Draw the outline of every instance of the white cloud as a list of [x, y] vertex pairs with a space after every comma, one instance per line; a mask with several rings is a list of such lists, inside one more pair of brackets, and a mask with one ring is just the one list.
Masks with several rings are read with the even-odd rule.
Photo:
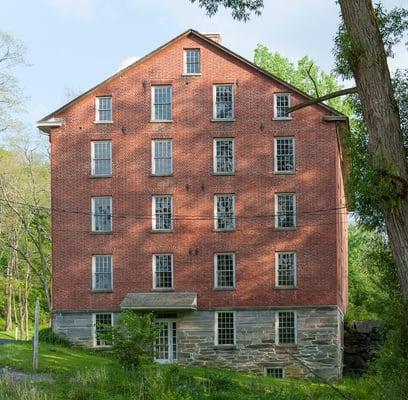
[[129, 57], [128, 57], [122, 61], [118, 69], [118, 71], [123, 69], [125, 68], [139, 59], [141, 58], [138, 56], [131, 56]]

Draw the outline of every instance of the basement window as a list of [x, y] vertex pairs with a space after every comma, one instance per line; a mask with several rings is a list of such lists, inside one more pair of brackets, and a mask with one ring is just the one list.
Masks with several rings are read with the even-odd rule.
[[93, 323], [94, 333], [94, 345], [97, 347], [110, 346], [111, 342], [102, 337], [108, 332], [108, 326], [113, 326], [113, 318], [111, 313], [97, 313], [99, 314], [94, 314], [93, 319], [94, 319]]
[[220, 311], [215, 313], [216, 317], [216, 333], [215, 331], [216, 339], [216, 345], [235, 345], [235, 316], [233, 311]]
[[275, 378], [279, 378], [280, 379], [284, 378], [284, 369], [280, 367], [269, 367], [265, 368], [265, 375], [268, 376]]

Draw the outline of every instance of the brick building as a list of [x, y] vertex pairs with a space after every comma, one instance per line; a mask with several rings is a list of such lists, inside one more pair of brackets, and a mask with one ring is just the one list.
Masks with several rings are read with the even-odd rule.
[[309, 376], [311, 369], [327, 377], [341, 376], [343, 314], [347, 306], [347, 220], [343, 182], [344, 164], [341, 142], [347, 131], [347, 118], [325, 105], [316, 105], [288, 114], [287, 107], [308, 99], [307, 95], [222, 46], [218, 34], [205, 35], [189, 29], [182, 34], [39, 121], [38, 127], [50, 135], [51, 146], [53, 270], [53, 329], [73, 341], [88, 346], [105, 346], [97, 336], [99, 322], [112, 323], [121, 309], [155, 312], [164, 327], [156, 344], [158, 361], [213, 365], [283, 376]]

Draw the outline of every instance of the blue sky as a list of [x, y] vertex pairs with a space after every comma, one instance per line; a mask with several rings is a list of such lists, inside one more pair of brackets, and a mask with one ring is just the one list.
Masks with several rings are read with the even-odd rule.
[[[203, 32], [221, 32], [223, 39], [223, 44], [251, 60], [257, 43], [261, 43], [295, 61], [304, 55], [311, 56], [323, 69], [330, 70], [333, 66], [332, 45], [339, 18], [339, 9], [334, 0], [265, 0], [265, 7], [261, 17], [253, 17], [249, 23], [234, 21], [228, 12], [222, 11], [210, 20], [202, 9], [186, 0], [16, 0], [3, 2], [0, 17], [0, 29], [10, 32], [27, 45], [27, 58], [31, 66], [17, 68], [15, 72], [27, 98], [27, 113], [22, 117], [27, 126], [27, 132], [35, 132], [35, 121], [67, 102], [66, 89], [76, 92], [84, 91], [111, 75], [133, 58], [142, 56], [187, 29], [193, 28]], [[406, 49], [401, 45], [396, 50], [396, 58], [390, 61], [391, 69], [408, 66], [408, 55]], [[408, 0], [382, 0], [387, 9], [396, 6], [408, 7]]]

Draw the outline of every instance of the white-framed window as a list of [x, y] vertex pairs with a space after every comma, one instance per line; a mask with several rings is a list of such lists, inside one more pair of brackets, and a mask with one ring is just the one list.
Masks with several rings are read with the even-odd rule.
[[297, 344], [297, 316], [295, 311], [278, 311], [275, 316], [276, 332], [276, 344]]
[[112, 197], [108, 196], [103, 196], [101, 197], [92, 197], [92, 232], [112, 232]]
[[276, 267], [275, 271], [276, 279], [276, 287], [292, 287], [296, 286], [296, 252], [277, 252], [275, 256], [275, 263]]
[[96, 109], [96, 122], [112, 122], [112, 97], [110, 96], [99, 96], [101, 97], [96, 97], [95, 101]]
[[200, 49], [185, 49], [184, 52], [184, 74], [191, 75], [196, 75], [201, 73], [201, 58]]
[[295, 141], [294, 137], [276, 137], [275, 140], [274, 152], [275, 168], [275, 172], [280, 173], [295, 173]]
[[213, 86], [213, 99], [214, 103], [213, 118], [217, 120], [230, 120], [234, 119], [234, 90], [232, 84], [218, 84]]
[[113, 313], [96, 313], [92, 315], [93, 322], [92, 320], [93, 331], [94, 345], [96, 347], [103, 347], [110, 346], [111, 342], [100, 336], [106, 334], [108, 326], [113, 326]]
[[111, 176], [112, 172], [112, 145], [111, 141], [95, 141], [91, 143], [92, 170], [92, 176]]
[[283, 229], [292, 228], [296, 227], [296, 197], [294, 193], [281, 193], [275, 195], [275, 227], [278, 229]]
[[92, 280], [92, 286], [93, 290], [112, 290], [113, 286], [113, 276], [112, 255], [93, 255], [92, 258], [92, 273], [93, 271]]
[[235, 287], [235, 273], [236, 269], [235, 262], [235, 253], [218, 253], [214, 255], [215, 282], [215, 288], [220, 289], [227, 289]]
[[265, 367], [264, 372], [265, 376], [269, 376], [274, 378], [283, 379], [284, 377], [284, 369], [281, 367]]
[[218, 139], [214, 139], [213, 152], [213, 172], [216, 174], [224, 174], [226, 175], [234, 173], [234, 139], [228, 138], [222, 138]]
[[162, 195], [158, 196], [153, 196], [152, 201], [152, 212], [153, 210], [152, 226], [153, 230], [158, 231], [169, 231], [173, 229], [173, 218], [172, 214], [173, 204], [173, 200], [172, 196], [166, 195]]
[[288, 110], [291, 106], [291, 95], [288, 93], [276, 93], [274, 96], [274, 119], [292, 119], [291, 114], [288, 113]]
[[235, 230], [235, 195], [231, 194], [221, 194], [219, 195], [215, 195], [214, 209], [215, 213], [215, 230]]
[[216, 311], [215, 314], [215, 345], [235, 345], [236, 338], [235, 315], [234, 311]]
[[153, 287], [157, 289], [169, 289], [173, 288], [173, 254], [153, 254]]
[[152, 112], [151, 117], [152, 121], [172, 121], [172, 85], [158, 85], [156, 86], [152, 86]]
[[152, 174], [162, 176], [171, 175], [173, 171], [172, 152], [172, 139], [161, 139], [159, 140], [152, 140]]

